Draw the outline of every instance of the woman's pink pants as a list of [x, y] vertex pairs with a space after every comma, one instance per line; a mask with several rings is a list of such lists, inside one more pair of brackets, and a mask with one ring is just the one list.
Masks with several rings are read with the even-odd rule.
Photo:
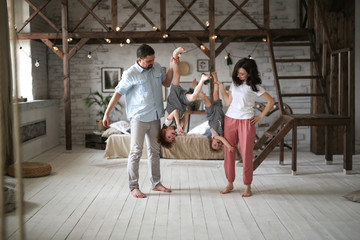
[[[226, 139], [232, 146], [236, 147], [239, 141], [240, 150], [243, 162], [243, 181], [245, 185], [249, 185], [252, 183], [253, 175], [253, 152], [255, 136], [256, 134], [255, 125], [251, 124], [250, 119], [235, 119], [225, 116], [224, 123], [224, 136]], [[235, 178], [235, 165], [236, 151], [230, 152], [225, 145], [225, 153], [224, 166], [226, 177], [229, 182], [234, 182]]]

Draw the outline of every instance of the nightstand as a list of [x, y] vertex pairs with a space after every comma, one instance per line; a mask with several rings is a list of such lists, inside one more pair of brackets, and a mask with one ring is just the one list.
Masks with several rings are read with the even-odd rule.
[[90, 148], [104, 150], [106, 147], [106, 142], [105, 142], [107, 138], [101, 136], [101, 134], [89, 133], [87, 134], [85, 134], [85, 146], [86, 148]]

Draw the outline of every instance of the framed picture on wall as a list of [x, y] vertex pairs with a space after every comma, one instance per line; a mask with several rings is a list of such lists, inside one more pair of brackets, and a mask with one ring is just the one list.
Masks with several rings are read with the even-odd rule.
[[114, 90], [121, 78], [122, 72], [122, 68], [114, 67], [106, 67], [101, 69], [101, 76], [102, 92], [114, 92]]
[[197, 62], [197, 72], [208, 72], [210, 71], [209, 64], [209, 60], [207, 59], [198, 59]]

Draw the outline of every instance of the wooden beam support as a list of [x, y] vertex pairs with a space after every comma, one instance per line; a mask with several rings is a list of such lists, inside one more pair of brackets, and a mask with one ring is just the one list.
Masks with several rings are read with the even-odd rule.
[[51, 49], [55, 54], [59, 56], [60, 59], [63, 59], [63, 52], [59, 49], [57, 47], [57, 50], [54, 49], [54, 44], [48, 39], [41, 39], [41, 41]]
[[42, 3], [38, 9], [36, 10], [35, 11], [18, 29], [17, 27], [17, 30], [18, 33], [21, 32], [22, 29], [37, 15], [50, 1], [51, 0], [46, 0], [46, 1]]
[[166, 29], [166, 0], [161, 0], [160, 3], [160, 28], [162, 33], [165, 33]]
[[[171, 30], [178, 22], [185, 14], [187, 11], [186, 9], [181, 12], [181, 13], [168, 28], [167, 31], [171, 31]], [[187, 7], [189, 10], [197, 0], [192, 0], [192, 1]]]
[[207, 27], [206, 26], [194, 13], [189, 9], [191, 8], [188, 8], [182, 0], [177, 0], [185, 9], [200, 25], [201, 26], [206, 30]]
[[[209, 38], [210, 58], [210, 73], [211, 73], [216, 71], [215, 58], [216, 60], [215, 47], [215, 41], [217, 36], [216, 35], [214, 29], [215, 31], [215, 13], [214, 15], [215, 9], [215, 0], [209, 0]], [[210, 98], [211, 102], [213, 102], [213, 98], [214, 86], [213, 84], [210, 84]]]
[[[74, 32], [77, 28], [86, 18], [90, 13], [90, 11], [87, 11], [80, 19], [70, 31], [70, 32]], [[92, 5], [90, 8], [92, 10], [103, 0], [96, 0]]]
[[270, 23], [269, 8], [269, 0], [263, 0], [263, 4], [264, 16], [264, 27], [265, 29], [269, 29], [270, 27]]
[[[151, 26], [154, 27], [154, 26], [159, 27], [157, 26], [145, 15], [141, 9], [138, 10], [140, 11], [138, 11]], [[133, 8], [138, 9], [139, 7], [131, 0], [127, 0], [135, 7]]]
[[112, 29], [115, 30], [116, 30], [117, 26], [117, 0], [111, 0], [111, 5], [112, 21]]
[[83, 6], [83, 7], [87, 9], [87, 10], [103, 27], [106, 31], [109, 31], [109, 27], [93, 12], [87, 5], [83, 0], [78, 0]]
[[227, 45], [231, 43], [235, 37], [233, 36], [229, 37], [227, 37], [223, 39], [221, 45], [216, 49], [215, 54], [215, 58], [225, 49]]
[[[221, 23], [220, 23], [216, 29], [216, 31], [221, 29], [237, 12], [238, 14], [238, 11], [240, 10], [236, 9]], [[250, 0], [244, 0], [240, 5], [239, 7], [241, 8]]]
[[244, 15], [256, 26], [260, 29], [262, 28], [248, 13], [239, 6], [232, 0], [227, 0], [230, 2]]
[[84, 38], [80, 40], [69, 52], [69, 59], [71, 59], [76, 53], [77, 52], [86, 44], [89, 39], [90, 38]]
[[48, 18], [39, 10], [39, 12], [37, 8], [37, 7], [28, 0], [24, 0], [36, 11], [38, 11], [38, 13], [56, 32], [60, 32], [60, 28], [59, 30], [54, 23]]
[[205, 50], [203, 50], [199, 47], [202, 45], [204, 44], [200, 41], [200, 40], [193, 36], [190, 36], [188, 37], [190, 41], [194, 43], [196, 46], [200, 48], [203, 53], [208, 57], [210, 58], [210, 53], [208, 49], [206, 47]]
[[120, 31], [123, 31], [124, 29], [128, 24], [138, 13], [147, 3], [150, 0], [144, 0], [144, 1], [136, 10], [128, 19], [121, 27]]
[[66, 150], [72, 150], [72, 146], [71, 113], [71, 102], [70, 79], [70, 61], [68, 45], [67, 39], [68, 39], [68, 0], [61, 0], [61, 18], [62, 28], [63, 50], [64, 55], [63, 60], [63, 70], [64, 78], [63, 76], [64, 86], [64, 98], [65, 120], [65, 132], [66, 146]]

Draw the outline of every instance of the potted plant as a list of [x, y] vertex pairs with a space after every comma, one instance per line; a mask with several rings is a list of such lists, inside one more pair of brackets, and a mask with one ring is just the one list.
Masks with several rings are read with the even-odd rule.
[[[109, 95], [105, 96], [100, 93], [97, 91], [92, 93], [91, 93], [84, 99], [85, 103], [86, 106], [90, 108], [90, 107], [94, 105], [99, 107], [97, 114], [97, 115], [101, 119], [97, 119], [97, 130], [101, 132], [105, 130], [105, 128], [102, 123], [103, 118], [108, 105], [113, 95]], [[116, 111], [122, 112], [121, 107], [123, 106], [118, 101], [114, 107]]]

